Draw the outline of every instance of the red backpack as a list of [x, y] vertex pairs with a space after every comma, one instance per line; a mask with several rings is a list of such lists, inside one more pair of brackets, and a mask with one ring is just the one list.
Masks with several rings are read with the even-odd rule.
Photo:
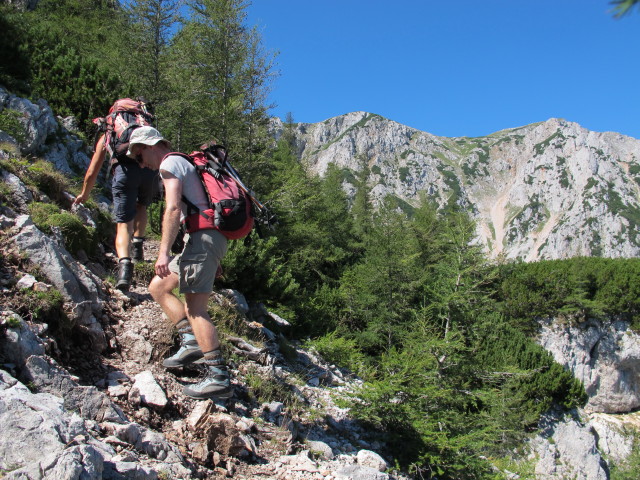
[[129, 139], [133, 130], [140, 126], [150, 126], [154, 120], [154, 116], [148, 111], [147, 106], [144, 100], [140, 99], [123, 98], [116, 101], [111, 107], [107, 116], [93, 119], [93, 123], [98, 126], [98, 133], [105, 132], [105, 144], [112, 160], [114, 161], [126, 159], [126, 154], [129, 144]]
[[174, 152], [167, 155], [178, 155], [186, 159], [194, 165], [207, 195], [210, 207], [204, 211], [200, 210], [183, 196], [182, 200], [187, 206], [187, 216], [185, 220], [185, 229], [189, 233], [204, 229], [218, 229], [228, 240], [242, 239], [250, 233], [254, 225], [254, 218], [252, 205], [255, 200], [243, 184], [235, 170], [227, 161], [224, 147], [216, 146], [204, 151], [197, 151], [188, 155], [178, 152]]

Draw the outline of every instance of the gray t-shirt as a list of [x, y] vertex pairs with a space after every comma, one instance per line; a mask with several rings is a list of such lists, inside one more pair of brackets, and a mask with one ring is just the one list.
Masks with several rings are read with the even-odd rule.
[[[160, 165], [160, 174], [164, 179], [164, 172], [169, 172], [182, 182], [182, 195], [186, 198], [202, 211], [208, 209], [209, 205], [204, 188], [193, 164], [183, 157], [176, 155], [169, 155], [164, 159]], [[182, 216], [181, 220], [184, 220], [186, 213], [186, 204], [182, 201]]]

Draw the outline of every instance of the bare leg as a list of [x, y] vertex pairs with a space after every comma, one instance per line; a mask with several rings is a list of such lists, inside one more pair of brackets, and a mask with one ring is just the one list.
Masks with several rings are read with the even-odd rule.
[[177, 274], [172, 272], [169, 276], [162, 278], [156, 275], [149, 284], [149, 291], [154, 299], [158, 303], [173, 325], [175, 325], [186, 316], [185, 306], [181, 300], [171, 292], [179, 285], [179, 278]]
[[130, 258], [130, 243], [132, 239], [133, 231], [133, 220], [126, 223], [116, 223], [116, 237], [115, 244], [116, 252], [119, 258]]
[[186, 311], [187, 317], [190, 323], [199, 346], [204, 353], [212, 351], [220, 348], [220, 344], [216, 328], [213, 323], [208, 313], [207, 307], [210, 294], [206, 293], [185, 293], [186, 305]]
[[233, 390], [228, 370], [220, 350], [220, 345], [216, 328], [213, 324], [207, 310], [209, 294], [205, 293], [185, 293], [187, 315], [199, 345], [204, 357], [202, 364], [207, 368], [207, 374], [200, 383], [184, 386], [183, 393], [191, 398], [200, 399], [214, 398], [225, 399], [233, 396]]
[[132, 227], [133, 231], [133, 236], [140, 237], [144, 237], [145, 235], [147, 223], [148, 222], [147, 207], [140, 204], [136, 204], [136, 215], [134, 218]]

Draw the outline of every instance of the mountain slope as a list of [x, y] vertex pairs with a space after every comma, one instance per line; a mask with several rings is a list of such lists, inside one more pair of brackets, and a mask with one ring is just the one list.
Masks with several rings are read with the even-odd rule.
[[[388, 194], [415, 206], [423, 192], [442, 207], [453, 201], [477, 219], [479, 239], [492, 257], [502, 256], [529, 261], [581, 256], [631, 257], [640, 254], [640, 241], [637, 231], [640, 220], [640, 140], [614, 133], [597, 133], [560, 119], [500, 131], [485, 137], [468, 137], [450, 138], [431, 135], [366, 112], [355, 112], [313, 124], [294, 124], [294, 133], [298, 156], [312, 171], [322, 176], [330, 162], [353, 172], [368, 168], [368, 182], [374, 202], [379, 203]], [[345, 188], [353, 190], [349, 175], [345, 175]], [[276, 132], [283, 133], [285, 126], [276, 121]]]

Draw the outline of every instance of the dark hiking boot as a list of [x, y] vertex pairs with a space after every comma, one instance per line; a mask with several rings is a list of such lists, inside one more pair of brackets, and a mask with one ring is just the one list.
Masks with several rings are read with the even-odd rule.
[[129, 258], [121, 258], [118, 267], [118, 273], [116, 281], [116, 288], [124, 292], [128, 291], [131, 285], [133, 274], [133, 264]]
[[134, 262], [140, 262], [144, 261], [144, 252], [143, 245], [144, 239], [135, 236], [131, 245], [131, 257]]
[[177, 368], [196, 363], [203, 363], [203, 353], [198, 345], [194, 335], [191, 333], [180, 333], [180, 348], [175, 354], [163, 360], [163, 366], [166, 368]]
[[196, 384], [185, 386], [183, 390], [184, 395], [196, 399], [227, 399], [233, 397], [233, 390], [231, 386], [230, 379], [226, 366], [207, 366], [207, 372], [206, 376], [203, 380]]

